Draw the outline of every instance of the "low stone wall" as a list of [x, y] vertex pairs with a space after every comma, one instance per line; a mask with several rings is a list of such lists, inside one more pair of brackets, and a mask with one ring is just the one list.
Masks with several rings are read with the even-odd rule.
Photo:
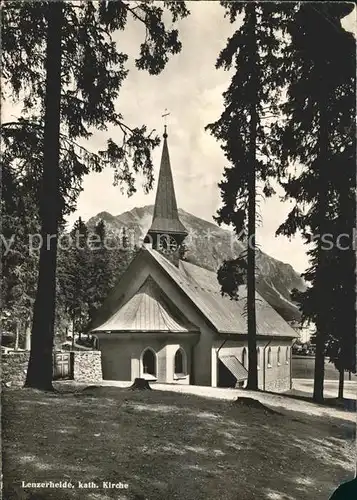
[[[72, 379], [79, 382], [99, 382], [103, 380], [102, 374], [101, 355], [101, 351], [71, 351], [71, 367]], [[13, 352], [1, 355], [1, 381], [3, 385], [9, 386], [22, 387], [25, 382], [30, 353], [27, 351], [25, 352]]]
[[268, 382], [267, 381], [265, 390], [268, 391], [279, 393], [285, 392], [290, 390], [291, 388], [291, 381], [290, 377], [286, 377], [284, 378], [279, 378]]
[[12, 352], [9, 354], [3, 354], [1, 357], [1, 380], [4, 385], [19, 386], [24, 386], [30, 354], [27, 350], [26, 352]]
[[101, 351], [75, 351], [71, 353], [73, 366], [72, 371], [73, 375], [73, 379], [78, 382], [99, 382], [103, 380], [102, 373], [101, 355]]

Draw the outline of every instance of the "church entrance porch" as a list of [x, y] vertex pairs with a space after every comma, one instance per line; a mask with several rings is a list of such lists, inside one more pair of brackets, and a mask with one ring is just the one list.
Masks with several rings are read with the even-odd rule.
[[109, 334], [96, 333], [102, 357], [103, 380], [133, 381], [137, 378], [144, 378], [150, 382], [168, 384], [190, 384], [191, 370], [192, 349], [198, 339], [198, 333], [178, 334], [159, 334], [135, 332], [128, 334], [117, 334], [113, 332]]

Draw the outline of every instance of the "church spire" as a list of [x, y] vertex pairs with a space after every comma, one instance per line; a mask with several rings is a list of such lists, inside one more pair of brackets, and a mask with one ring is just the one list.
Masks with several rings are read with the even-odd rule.
[[182, 235], [184, 238], [187, 234], [187, 231], [179, 219], [171, 167], [167, 139], [168, 137], [166, 124], [163, 135], [164, 139], [161, 162], [154, 211], [152, 224], [149, 233], [158, 232], [158, 233], [169, 234], [173, 233]]
[[160, 168], [157, 190], [152, 223], [145, 240], [147, 242], [151, 240], [155, 249], [159, 250], [166, 246], [164, 253], [166, 254], [170, 253], [168, 246], [170, 241], [172, 250], [179, 250], [179, 247], [184, 239], [188, 234], [186, 229], [181, 222], [179, 218], [175, 193], [167, 140], [168, 137], [166, 124], [165, 127], [163, 137], [164, 138]]

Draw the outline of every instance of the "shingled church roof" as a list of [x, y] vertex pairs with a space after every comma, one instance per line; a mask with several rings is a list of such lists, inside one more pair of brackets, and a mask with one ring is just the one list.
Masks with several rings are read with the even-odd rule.
[[[147, 247], [146, 250], [173, 280], [219, 333], [236, 334], [247, 334], [247, 320], [245, 310], [247, 291], [245, 286], [239, 287], [239, 300], [235, 301], [226, 296], [222, 296], [216, 273], [184, 261], [180, 261], [178, 268], [158, 252]], [[266, 336], [289, 337], [293, 338], [297, 336], [295, 330], [256, 292], [256, 303], [257, 335]]]

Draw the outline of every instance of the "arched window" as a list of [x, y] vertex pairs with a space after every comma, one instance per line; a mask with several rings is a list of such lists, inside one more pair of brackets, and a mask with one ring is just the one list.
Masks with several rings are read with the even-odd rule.
[[285, 361], [287, 365], [289, 363], [290, 353], [289, 347], [287, 347], [286, 350], [286, 361]]
[[260, 367], [260, 349], [258, 346], [257, 351], [257, 368], [259, 371]]
[[186, 355], [185, 351], [181, 348], [180, 348], [176, 351], [174, 361], [174, 373], [177, 374], [186, 374], [187, 368], [187, 362]]
[[272, 366], [271, 361], [271, 349], [269, 346], [267, 354], [267, 363], [268, 367], [271, 367]]
[[277, 352], [277, 364], [280, 365], [281, 363], [281, 349], [279, 345]]
[[151, 348], [147, 348], [143, 353], [142, 358], [143, 374], [149, 374], [155, 377], [157, 376], [156, 354]]
[[244, 346], [242, 353], [242, 364], [246, 369], [247, 367], [247, 351], [245, 347]]

